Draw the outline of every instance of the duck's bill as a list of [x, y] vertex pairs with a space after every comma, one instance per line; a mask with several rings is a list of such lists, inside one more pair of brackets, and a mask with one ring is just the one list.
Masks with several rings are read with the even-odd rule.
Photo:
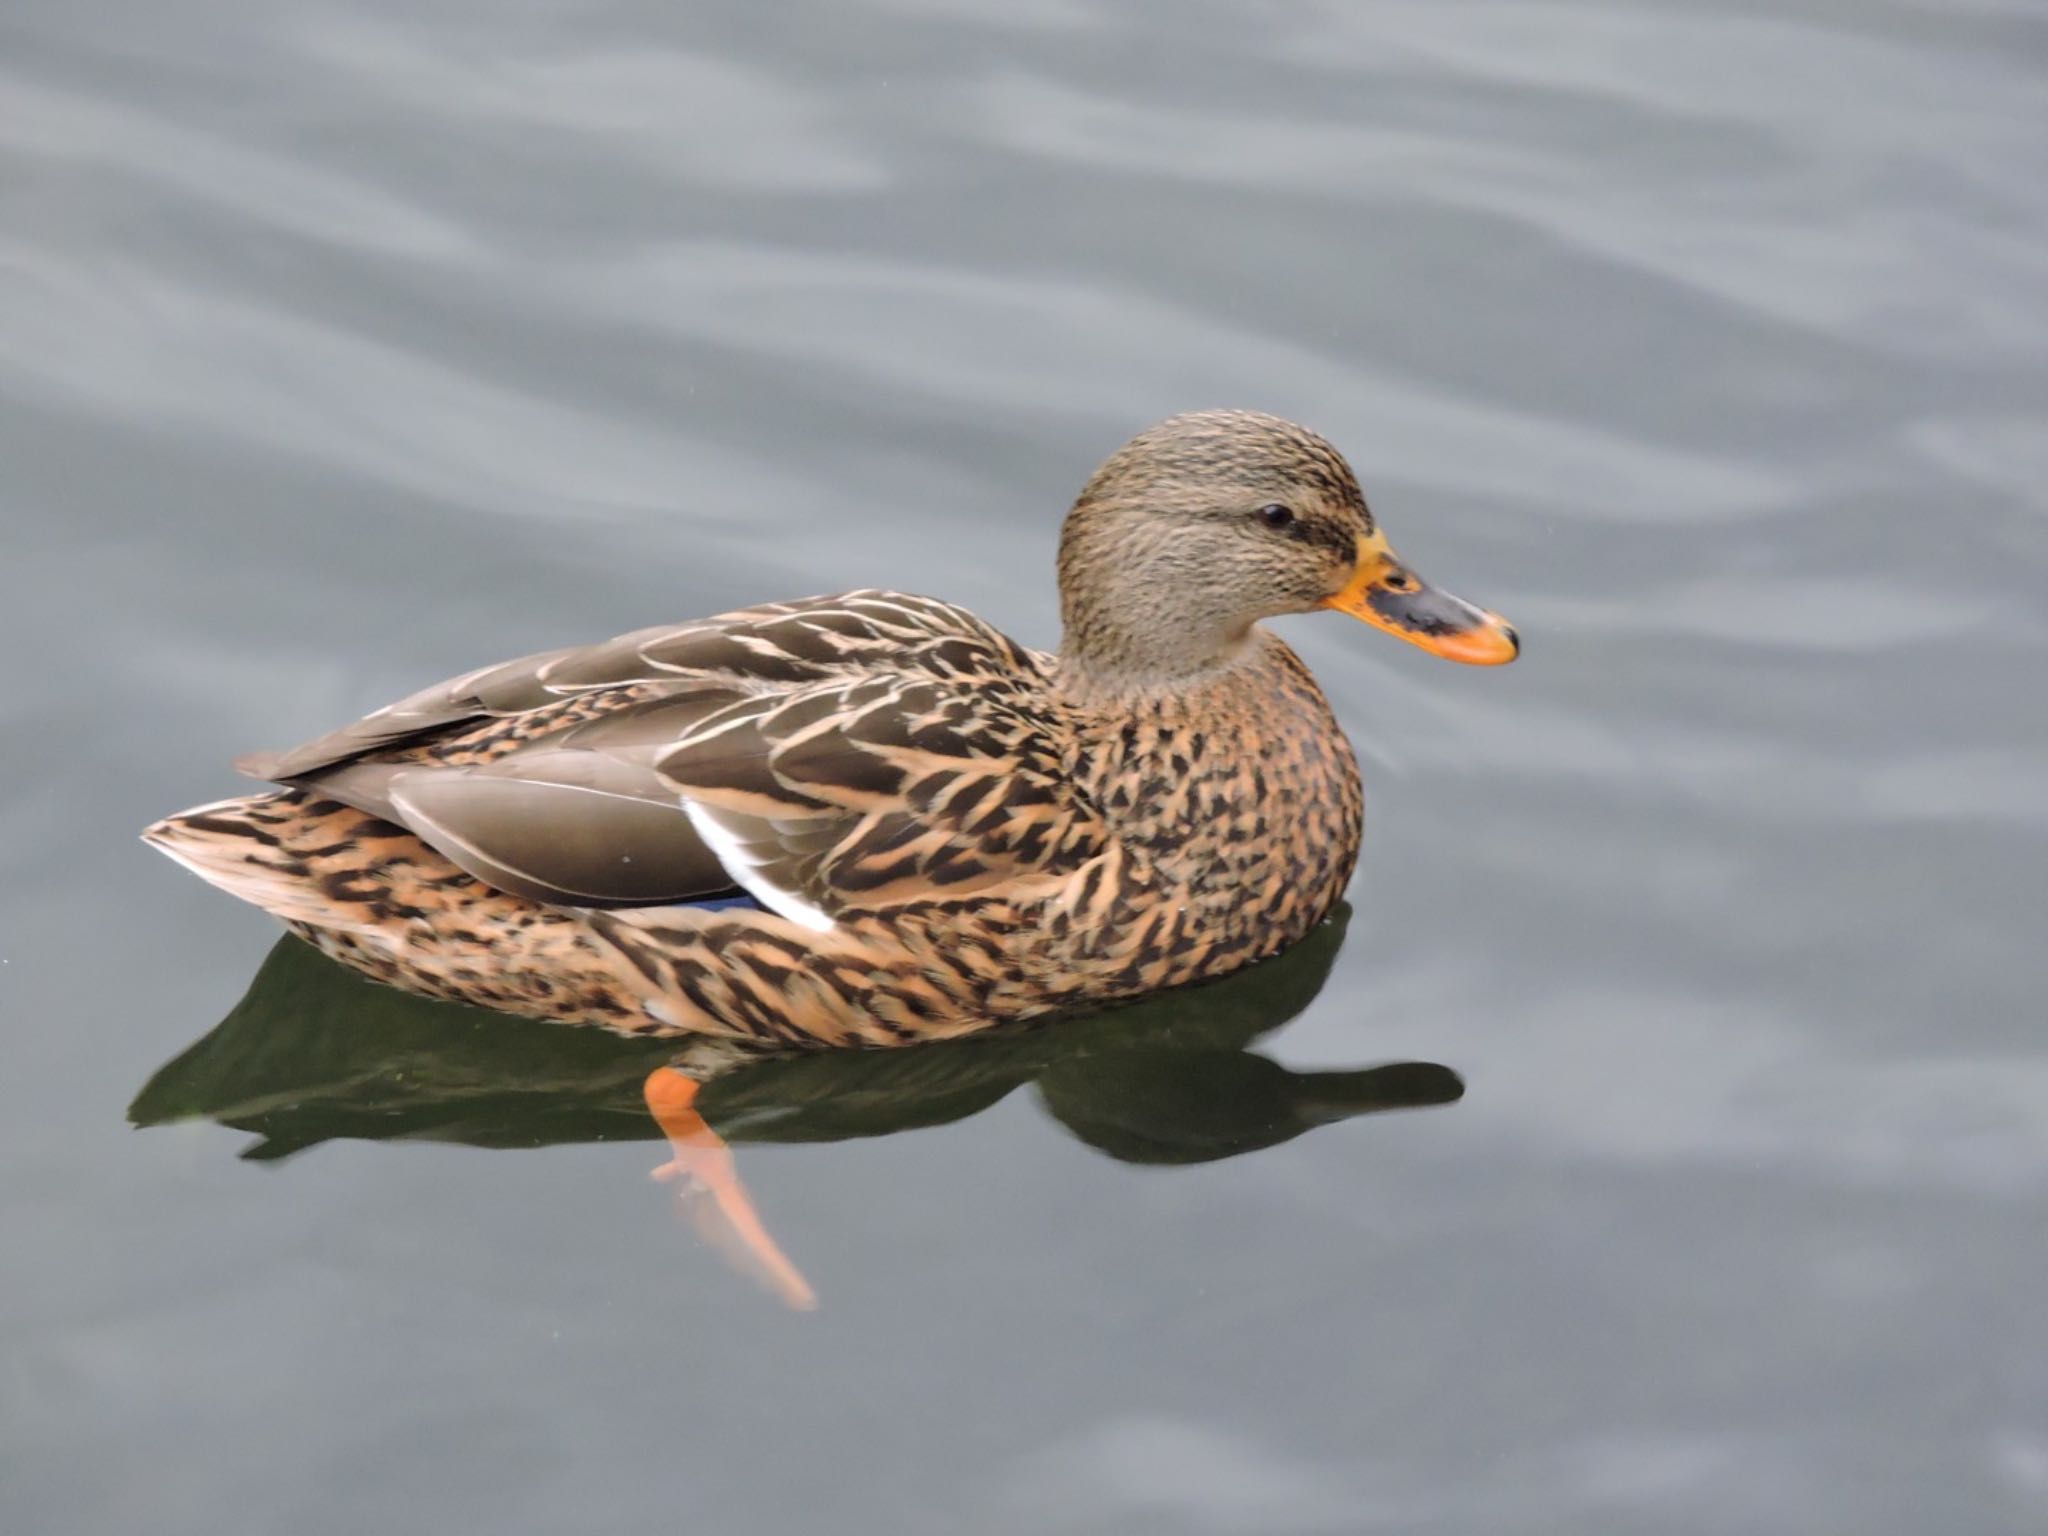
[[1501, 665], [1514, 660], [1520, 652], [1517, 633], [1504, 619], [1426, 583], [1400, 562], [1379, 534], [1360, 540], [1356, 571], [1343, 589], [1325, 600], [1321, 606], [1341, 611], [1444, 658], [1473, 665]]

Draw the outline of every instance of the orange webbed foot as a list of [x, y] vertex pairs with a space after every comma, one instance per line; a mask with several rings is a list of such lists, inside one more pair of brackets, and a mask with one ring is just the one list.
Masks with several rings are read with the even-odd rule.
[[657, 1182], [678, 1183], [677, 1206], [691, 1217], [700, 1234], [740, 1270], [754, 1277], [794, 1310], [813, 1310], [818, 1303], [815, 1292], [768, 1232], [738, 1176], [730, 1148], [695, 1108], [699, 1084], [678, 1070], [662, 1066], [647, 1077], [643, 1090], [647, 1108], [669, 1141], [672, 1159], [650, 1171]]

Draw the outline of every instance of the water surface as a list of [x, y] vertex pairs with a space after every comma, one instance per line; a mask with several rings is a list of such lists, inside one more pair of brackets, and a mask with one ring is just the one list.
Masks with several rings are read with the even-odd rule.
[[[0, 1373], [0, 1517], [11, 1531], [939, 1532], [2021, 1532], [2048, 1521], [2047, 1056], [2042, 1020], [2048, 753], [2048, 10], [2024, 0], [1118, 6], [1059, 0], [733, 5], [20, 1], [0, 26], [0, 785], [6, 1369]], [[1057, 638], [1049, 559], [1059, 513], [1093, 463], [1149, 419], [1220, 403], [1299, 416], [1348, 449], [1397, 545], [1426, 574], [1516, 620], [1525, 660], [1496, 674], [1449, 667], [1335, 618], [1286, 623], [1361, 746], [1371, 825], [1349, 925], [1303, 962], [1103, 1030], [732, 1089], [745, 1177], [824, 1304], [794, 1317], [724, 1267], [649, 1185], [636, 1056], [412, 1012], [292, 972], [270, 926], [133, 841], [150, 818], [235, 791], [231, 755], [295, 741], [476, 663], [759, 600], [875, 583], [947, 595], [1037, 645]], [[1370, 1114], [1301, 1086], [1404, 1062], [1457, 1077], [1461, 1100]]]

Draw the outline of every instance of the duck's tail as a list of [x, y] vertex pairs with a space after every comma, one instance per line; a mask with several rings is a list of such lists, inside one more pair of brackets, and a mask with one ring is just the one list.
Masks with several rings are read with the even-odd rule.
[[326, 954], [375, 979], [426, 995], [540, 1017], [634, 1033], [681, 1028], [663, 1021], [679, 1011], [672, 1003], [648, 1002], [652, 984], [614, 944], [600, 940], [586, 914], [530, 901], [484, 886], [407, 829], [311, 791], [292, 789], [198, 806], [146, 828], [142, 838], [207, 881], [271, 913]]
[[360, 871], [365, 865], [366, 833], [382, 832], [418, 843], [402, 830], [339, 804], [296, 789], [218, 801], [169, 816], [145, 829], [141, 838], [208, 882], [291, 923], [351, 933], [372, 932], [377, 917], [364, 897], [371, 894], [346, 879], [351, 868]]

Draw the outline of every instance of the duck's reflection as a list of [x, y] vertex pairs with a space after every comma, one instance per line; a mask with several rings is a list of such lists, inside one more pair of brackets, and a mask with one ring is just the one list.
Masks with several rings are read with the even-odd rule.
[[134, 1101], [129, 1116], [140, 1127], [201, 1116], [258, 1136], [243, 1157], [273, 1161], [330, 1139], [429, 1139], [503, 1148], [666, 1136], [672, 1154], [655, 1175], [675, 1184], [702, 1231], [791, 1305], [809, 1306], [813, 1293], [758, 1219], [734, 1170], [729, 1143], [823, 1141], [872, 1136], [964, 1119], [1030, 1082], [1052, 1117], [1085, 1143], [1126, 1163], [1192, 1163], [1230, 1157], [1289, 1140], [1314, 1127], [1377, 1111], [1449, 1103], [1463, 1092], [1458, 1075], [1443, 1066], [1409, 1061], [1350, 1071], [1292, 1072], [1247, 1047], [1294, 1017], [1319, 993], [1342, 942], [1348, 908], [1337, 916], [1284, 956], [1221, 981], [1082, 1019], [899, 1050], [760, 1057], [669, 1041], [628, 1040], [426, 1000], [367, 982], [290, 937], [273, 948], [242, 1000], [217, 1027], [158, 1070]]

